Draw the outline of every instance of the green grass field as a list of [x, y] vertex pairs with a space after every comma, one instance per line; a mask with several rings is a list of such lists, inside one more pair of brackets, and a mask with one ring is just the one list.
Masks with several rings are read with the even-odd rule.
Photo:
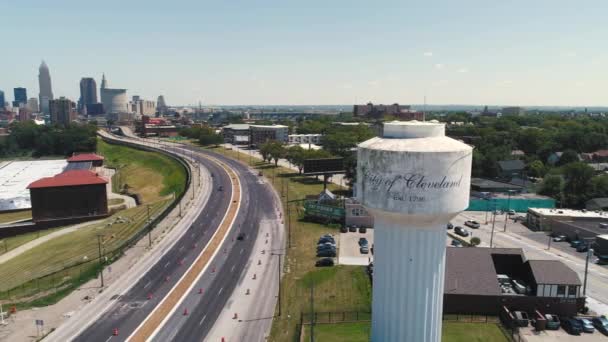
[[17, 221], [29, 219], [32, 217], [31, 210], [25, 210], [21, 211], [4, 213], [0, 213], [0, 224], [4, 224]]
[[179, 196], [184, 190], [187, 175], [183, 167], [173, 159], [162, 154], [129, 148], [119, 145], [108, 144], [100, 139], [98, 139], [97, 149], [99, 154], [104, 155], [106, 165], [110, 167], [116, 168], [117, 171], [113, 178], [113, 191], [118, 192], [126, 183], [131, 191], [138, 193], [141, 197], [143, 203], [150, 203], [161, 199], [174, 193]]
[[[185, 189], [186, 172], [178, 162], [161, 154], [142, 151], [118, 145], [112, 145], [98, 140], [98, 149], [106, 158], [107, 163], [119, 168], [120, 179], [125, 181], [133, 192], [139, 193], [146, 204], [133, 208], [121, 211], [102, 221], [50, 240], [35, 247], [0, 265], [0, 300], [21, 303], [21, 307], [36, 305], [47, 305], [60, 299], [80, 284], [95, 276], [98, 269], [98, 262], [89, 262], [77, 267], [65, 268], [85, 262], [98, 259], [98, 235], [102, 235], [102, 254], [112, 260], [121, 254], [115, 252], [143, 228], [148, 217], [148, 204], [150, 208], [150, 217], [154, 217], [163, 211], [171, 202], [171, 193], [180, 193]], [[10, 241], [9, 246], [14, 246], [35, 239], [38, 233], [32, 233], [13, 238], [20, 241]], [[43, 231], [41, 235], [52, 231]], [[59, 273], [52, 273], [63, 270]]]
[[[443, 342], [508, 342], [509, 340], [495, 323], [467, 323], [443, 322], [442, 339]], [[341, 342], [345, 341], [352, 342], [366, 342], [370, 340], [371, 327], [371, 323], [367, 322], [358, 322], [356, 323], [322, 324], [315, 325], [315, 340], [326, 342]], [[304, 337], [304, 341], [310, 341], [310, 326], [306, 325], [303, 331]]]

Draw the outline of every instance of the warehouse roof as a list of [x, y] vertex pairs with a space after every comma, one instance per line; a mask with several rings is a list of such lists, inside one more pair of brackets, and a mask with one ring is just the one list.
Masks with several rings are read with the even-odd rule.
[[108, 181], [100, 177], [96, 173], [89, 170], [69, 170], [54, 176], [42, 178], [29, 184], [27, 188], [29, 189], [40, 188], [58, 187], [77, 186], [84, 185], [107, 184]]
[[579, 278], [575, 271], [574, 271], [558, 260], [528, 260], [533, 276], [537, 284], [564, 285], [582, 285]]
[[506, 171], [519, 171], [524, 169], [525, 165], [523, 161], [517, 159], [515, 160], [508, 160], [498, 161], [499, 166], [501, 170]]
[[82, 154], [78, 154], [71, 157], [66, 160], [69, 162], [76, 162], [93, 161], [97, 161], [104, 160], [104, 157], [96, 154], [94, 153], [86, 153]]

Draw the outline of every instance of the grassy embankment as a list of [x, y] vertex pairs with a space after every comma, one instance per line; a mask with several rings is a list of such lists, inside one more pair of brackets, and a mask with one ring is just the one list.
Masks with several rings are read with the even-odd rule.
[[[0, 265], [0, 298], [3, 302], [16, 303], [23, 307], [48, 305], [57, 301], [77, 287], [95, 276], [98, 271], [98, 262], [85, 262], [98, 259], [98, 235], [101, 235], [102, 253], [110, 261], [120, 256], [119, 250], [143, 227], [148, 218], [148, 204], [151, 217], [157, 216], [170, 203], [173, 193], [181, 193], [185, 186], [186, 174], [181, 165], [173, 159], [157, 153], [148, 152], [117, 145], [111, 145], [99, 140], [97, 151], [106, 157], [106, 164], [117, 168], [116, 178], [127, 184], [131, 192], [140, 194], [144, 205], [121, 211], [109, 218], [86, 226], [73, 232], [54, 238], [35, 247]], [[62, 272], [52, 273], [64, 269]], [[71, 267], [78, 264], [83, 265]]]
[[31, 219], [31, 210], [23, 210], [21, 211], [12, 212], [4, 213], [0, 213], [0, 224], [4, 224], [23, 220]]
[[[297, 334], [300, 314], [310, 312], [310, 287], [314, 279], [314, 311], [319, 312], [345, 312], [352, 311], [371, 312], [371, 284], [363, 266], [341, 266], [320, 269], [314, 268], [316, 242], [319, 236], [326, 233], [338, 233], [336, 229], [324, 225], [301, 221], [302, 207], [291, 211], [292, 233], [292, 248], [288, 250], [288, 255], [282, 284], [283, 288], [283, 316], [274, 318], [269, 341], [299, 341]], [[218, 152], [249, 165], [263, 172], [264, 176], [271, 180], [276, 190], [280, 193], [289, 188], [289, 200], [304, 198], [306, 195], [317, 194], [322, 190], [322, 183], [313, 177], [300, 176], [295, 171], [265, 163], [246, 154], [223, 148], [209, 148]], [[502, 342], [508, 340], [496, 324], [476, 323], [444, 322], [443, 335], [442, 340], [450, 342], [479, 341]], [[369, 341], [370, 322], [361, 322], [353, 324], [341, 324], [317, 325], [316, 331], [317, 341]], [[329, 189], [334, 192], [340, 190], [338, 186], [330, 184]]]

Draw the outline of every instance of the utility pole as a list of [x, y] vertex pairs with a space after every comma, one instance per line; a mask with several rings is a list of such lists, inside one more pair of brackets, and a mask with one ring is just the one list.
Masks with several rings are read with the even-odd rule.
[[513, 191], [514, 190], [509, 190], [508, 193], [508, 197], [507, 210], [505, 213], [505, 220], [504, 225], [503, 232], [506, 232], [506, 230], [508, 218], [509, 213], [510, 209], [510, 201], [511, 195]]
[[490, 248], [494, 247], [493, 246], [493, 239], [495, 226], [496, 216], [496, 212], [493, 212], [492, 226], [491, 235], [490, 244]]
[[548, 236], [548, 246], [547, 250], [551, 250], [550, 249], [552, 238], [550, 234]]
[[97, 235], [98, 245], [99, 260], [100, 272], [101, 288], [103, 288], [104, 287], [103, 270], [102, 255], [101, 251], [101, 247], [102, 239], [104, 235], [100, 234]]
[[587, 279], [588, 273], [588, 267], [590, 256], [592, 255], [593, 251], [593, 249], [589, 248], [590, 246], [590, 240], [592, 239], [586, 239], [587, 248], [587, 252], [585, 264], [584, 282], [583, 287], [583, 296], [586, 296]]
[[271, 255], [276, 256], [278, 256], [278, 317], [280, 317], [282, 313], [281, 308], [282, 307], [281, 302], [282, 293], [281, 288], [281, 275], [282, 271], [281, 264], [281, 257], [285, 254], [279, 253], [271, 253]]
[[311, 312], [311, 342], [314, 342], [314, 326], [315, 322], [314, 303], [314, 280], [315, 279], [311, 278], [311, 288], [310, 292]]
[[151, 247], [152, 243], [151, 232], [152, 230], [150, 218], [150, 206], [148, 203], [147, 208], [147, 213], [148, 231], [149, 243], [149, 247]]

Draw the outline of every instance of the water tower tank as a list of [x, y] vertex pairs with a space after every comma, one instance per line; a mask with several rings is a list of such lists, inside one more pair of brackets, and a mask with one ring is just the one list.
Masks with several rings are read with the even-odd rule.
[[357, 198], [374, 216], [374, 268], [372, 322], [372, 342], [396, 341], [428, 342], [441, 340], [446, 238], [446, 225], [450, 219], [468, 207], [472, 156], [472, 147], [463, 143], [445, 136], [445, 125], [437, 122], [396, 122], [385, 123], [383, 137], [375, 137], [358, 145], [357, 186]]

